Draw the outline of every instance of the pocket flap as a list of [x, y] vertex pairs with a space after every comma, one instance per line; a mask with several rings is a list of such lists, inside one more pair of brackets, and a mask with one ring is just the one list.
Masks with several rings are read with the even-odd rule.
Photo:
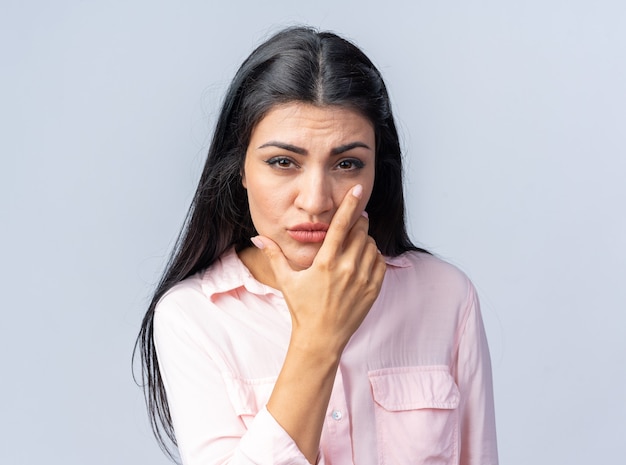
[[276, 381], [276, 377], [254, 379], [246, 379], [237, 377], [227, 373], [222, 373], [223, 378], [232, 404], [237, 415], [256, 415], [266, 404], [271, 394]]
[[432, 408], [441, 409], [454, 409], [458, 407], [460, 398], [459, 390], [452, 377], [447, 366], [428, 366], [391, 368], [369, 371], [368, 375], [374, 399], [377, 404], [389, 411], [397, 411]]

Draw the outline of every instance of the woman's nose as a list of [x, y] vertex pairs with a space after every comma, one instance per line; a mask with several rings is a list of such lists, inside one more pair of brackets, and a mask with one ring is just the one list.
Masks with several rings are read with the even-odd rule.
[[333, 201], [331, 180], [325, 175], [321, 173], [308, 173], [302, 175], [298, 188], [298, 192], [295, 201], [295, 206], [311, 215], [319, 215], [333, 209]]

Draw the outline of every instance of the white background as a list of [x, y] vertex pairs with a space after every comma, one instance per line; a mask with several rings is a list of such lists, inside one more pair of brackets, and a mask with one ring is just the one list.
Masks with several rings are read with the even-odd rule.
[[0, 329], [0, 464], [166, 464], [149, 431], [141, 393], [131, 379], [131, 351], [148, 299], [186, 212], [204, 159], [213, 122], [226, 85], [251, 48], [280, 27], [300, 23], [338, 31], [361, 46], [382, 71], [389, 86], [407, 158], [407, 197], [412, 238], [469, 273], [479, 291], [492, 352], [501, 463], [511, 465], [621, 463], [626, 435], [626, 181], [626, 5], [620, 1], [364, 1], [317, 0], [306, 4], [292, 1], [3, 1], [0, 5], [0, 154], [2, 295]]

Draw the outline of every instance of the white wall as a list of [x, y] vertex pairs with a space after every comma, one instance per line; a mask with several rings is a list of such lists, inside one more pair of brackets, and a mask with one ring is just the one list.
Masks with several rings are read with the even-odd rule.
[[307, 5], [284, 0], [266, 2], [152, 1], [3, 1], [0, 10], [0, 123], [2, 243], [2, 322], [0, 326], [0, 442], [0, 464], [167, 464], [149, 433], [141, 395], [130, 376], [130, 353], [149, 294], [183, 218], [203, 162], [211, 126], [223, 92], [236, 67], [253, 47], [277, 27], [301, 22], [338, 31], [355, 40], [382, 69], [391, 92], [407, 155], [408, 204], [412, 234], [419, 242], [467, 271], [479, 289], [492, 350], [502, 464], [514, 465], [616, 463], [621, 460], [626, 428], [626, 216], [623, 211], [626, 197], [626, 5], [619, 1], [360, 1], [318, 0]]

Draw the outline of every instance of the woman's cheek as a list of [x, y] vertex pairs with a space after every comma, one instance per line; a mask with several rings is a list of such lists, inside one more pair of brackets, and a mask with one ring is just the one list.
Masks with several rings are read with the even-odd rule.
[[255, 196], [249, 198], [251, 215], [255, 227], [259, 233], [268, 233], [274, 228], [279, 225], [280, 218], [287, 208], [283, 201], [285, 201], [281, 193], [275, 190], [268, 190], [272, 195]]

